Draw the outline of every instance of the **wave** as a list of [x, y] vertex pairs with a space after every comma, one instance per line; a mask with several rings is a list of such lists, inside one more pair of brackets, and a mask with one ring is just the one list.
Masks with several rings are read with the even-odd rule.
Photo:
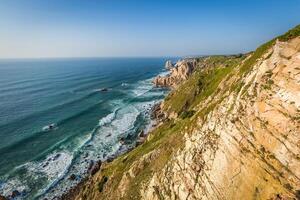
[[96, 95], [100, 93], [94, 91], [90, 93], [88, 93], [88, 94], [76, 99], [59, 104], [53, 106], [44, 110], [39, 111], [34, 113], [15, 120], [6, 124], [0, 126], [0, 129], [12, 131], [12, 130], [9, 129], [14, 129], [14, 127], [18, 127], [17, 126], [21, 121], [24, 124], [32, 122], [35, 118], [39, 118], [40, 116], [44, 116], [48, 113], [52, 112], [56, 110], [60, 110], [63, 108], [78, 104], [78, 103], [83, 101]]
[[53, 81], [57, 82], [61, 82], [65, 83], [67, 81], [71, 81], [72, 85], [71, 86], [79, 85], [93, 81], [103, 78], [103, 75], [99, 74], [91, 74], [93, 75], [84, 76], [81, 74], [68, 74], [66, 75], [59, 76], [44, 78], [46, 77], [37, 78], [33, 79], [21, 80], [10, 82], [5, 81], [3, 84], [1, 83], [2, 88], [4, 88], [5, 86], [5, 90], [0, 89], [1, 93], [6, 90], [18, 89], [21, 88], [21, 89], [25, 89], [29, 87], [31, 87], [35, 88], [35, 86], [38, 86], [52, 83]]
[[151, 79], [147, 79], [142, 81], [140, 81], [135, 84], [135, 88], [132, 90], [133, 94], [135, 94], [136, 97], [141, 96], [148, 92], [153, 88], [153, 84], [151, 83], [152, 77]]
[[[62, 143], [56, 145], [56, 152], [50, 153], [46, 158], [39, 161], [34, 161], [21, 167], [23, 170], [25, 167], [29, 174], [39, 180], [47, 180], [43, 184], [42, 182], [37, 192], [30, 192], [37, 194], [37, 198], [46, 196], [49, 197], [52, 191], [59, 192], [52, 195], [64, 192], [66, 188], [71, 188], [70, 184], [74, 184], [77, 180], [72, 182], [68, 178], [70, 174], [75, 174], [82, 178], [84, 177], [90, 161], [101, 159], [105, 159], [118, 153], [126, 151], [127, 146], [134, 144], [136, 138], [141, 129], [145, 128], [147, 123], [149, 123], [148, 111], [155, 102], [163, 97], [161, 91], [154, 89], [151, 83], [151, 79], [140, 81], [136, 84], [130, 84], [124, 89], [127, 94], [130, 90], [134, 96], [130, 94], [127, 97], [117, 101], [109, 102], [111, 107], [115, 107], [114, 111], [101, 118], [94, 128], [84, 140], [78, 139], [78, 135], [66, 138], [66, 144], [71, 141], [77, 144], [72, 151], [67, 151]], [[80, 112], [78, 112], [73, 115], [63, 119], [56, 123], [59, 127], [75, 118], [79, 117], [94, 110], [104, 102], [100, 102], [90, 106]], [[58, 110], [66, 106], [67, 107], [78, 103], [87, 96], [96, 94], [99, 92], [93, 92], [83, 97], [69, 102], [48, 109], [33, 116], [36, 117], [44, 112], [47, 113], [50, 109]], [[41, 132], [37, 132], [25, 140], [32, 140], [39, 136]], [[126, 144], [120, 142], [120, 138], [125, 138]], [[26, 186], [28, 191], [33, 188]], [[57, 154], [61, 155], [56, 159]], [[2, 191], [0, 184], [0, 192]], [[14, 149], [14, 146], [9, 147]]]
[[[8, 145], [1, 148], [0, 147], [0, 152], [4, 152], [15, 147], [23, 144], [27, 142], [32, 141], [43, 135], [41, 134], [46, 134], [46, 132], [42, 130], [42, 128], [41, 126], [41, 130], [36, 132], [31, 133], [31, 135]], [[54, 123], [58, 126], [58, 128], [69, 121], [70, 121], [75, 118], [79, 117], [87, 113], [88, 113], [101, 105], [104, 102], [99, 102], [89, 107], [84, 110], [73, 115]]]
[[33, 163], [32, 167], [31, 165], [32, 173], [37, 174], [43, 173], [46, 177], [48, 181], [47, 181], [46, 185], [47, 186], [42, 189], [39, 190], [35, 196], [38, 197], [43, 194], [47, 192], [52, 188], [61, 180], [66, 176], [73, 162], [73, 155], [69, 152], [62, 151], [64, 152], [54, 153], [47, 157], [44, 161], [39, 163]]
[[100, 119], [98, 124], [99, 126], [103, 126], [110, 123], [115, 119], [116, 115], [116, 112], [120, 109], [116, 109], [115, 111]]
[[[24, 164], [15, 169], [15, 174], [17, 174], [13, 177], [7, 177], [8, 180], [2, 183], [0, 189], [0, 193], [6, 196], [10, 195], [13, 190], [17, 190], [21, 193], [23, 197], [30, 198], [30, 199], [34, 197], [29, 194], [25, 192], [27, 192], [39, 194], [45, 192], [54, 185], [61, 179], [66, 175], [68, 170], [72, 164], [73, 156], [70, 152], [64, 151], [59, 152], [54, 152], [46, 157], [45, 159], [39, 162], [35, 161]], [[32, 185], [31, 181], [35, 181], [37, 183], [34, 185]], [[40, 189], [40, 186], [43, 186], [42, 189]]]
[[158, 74], [160, 76], [166, 76], [170, 74], [170, 71], [164, 71]]
[[[49, 78], [48, 78], [44, 81], [40, 81], [34, 84], [24, 84], [19, 86], [7, 87], [0, 87], [0, 97], [10, 98], [14, 98], [14, 96], [22, 94], [23, 96], [22, 100], [23, 99], [27, 97], [29, 98], [33, 98], [33, 96], [31, 95], [38, 96], [42, 94], [48, 95], [46, 96], [48, 97], [57, 96], [61, 95], [65, 93], [74, 93], [84, 91], [90, 87], [93, 86], [98, 86], [106, 82], [104, 81], [106, 80], [101, 79], [102, 76], [98, 76], [96, 77], [92, 76], [88, 76], [85, 80], [85, 78], [78, 77], [70, 82], [66, 81], [65, 79], [61, 80], [54, 80], [53, 81]], [[64, 90], [57, 90], [58, 86], [60, 89], [63, 85]], [[56, 87], [53, 87], [52, 82], [55, 81]], [[78, 81], [74, 80], [78, 79]], [[78, 86], [80, 87], [75, 87]]]

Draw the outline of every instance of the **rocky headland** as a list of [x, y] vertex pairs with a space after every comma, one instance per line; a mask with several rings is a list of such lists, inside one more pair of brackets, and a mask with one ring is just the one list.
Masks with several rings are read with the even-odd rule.
[[166, 67], [170, 69], [170, 74], [165, 77], [158, 77], [154, 79], [154, 84], [161, 87], [169, 87], [174, 88], [161, 104], [154, 107], [153, 118], [159, 119], [159, 123], [150, 133], [144, 142], [131, 151], [110, 162], [102, 163], [101, 168], [77, 189], [75, 194], [69, 199], [131, 199], [146, 199], [150, 200], [171, 199], [227, 199], [231, 200], [240, 199], [300, 199], [300, 25], [285, 34], [265, 43], [253, 52], [244, 55], [222, 56], [212, 56], [181, 60], [174, 65], [170, 62], [166, 63]]
[[154, 79], [153, 82], [156, 86], [165, 87], [170, 87], [174, 88], [179, 85], [182, 81], [187, 80], [190, 75], [192, 74], [196, 67], [196, 60], [194, 59], [182, 59], [184, 60], [180, 60], [173, 65], [174, 64], [170, 61], [167, 61], [165, 65], [165, 68], [170, 71], [168, 75], [164, 76], [159, 76]]

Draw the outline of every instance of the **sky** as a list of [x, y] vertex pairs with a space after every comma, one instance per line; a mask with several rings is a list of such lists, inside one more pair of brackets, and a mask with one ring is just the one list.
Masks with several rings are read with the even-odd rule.
[[149, 57], [172, 56], [183, 56], [242, 53], [253, 50], [261, 44], [283, 33], [300, 23], [300, 0], [158, 0], [19, 0], [0, 0], [0, 58], [30, 58], [53, 57]]

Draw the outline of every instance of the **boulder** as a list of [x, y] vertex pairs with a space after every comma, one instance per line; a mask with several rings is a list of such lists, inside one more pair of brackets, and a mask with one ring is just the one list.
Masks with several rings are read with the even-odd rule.
[[139, 137], [136, 142], [136, 146], [138, 146], [144, 143], [146, 139], [146, 137]]
[[11, 195], [12, 198], [14, 198], [20, 195], [21, 194], [18, 190], [14, 190]]
[[109, 163], [113, 161], [114, 159], [114, 157], [110, 157], [112, 156], [108, 157], [106, 161]]
[[96, 162], [92, 167], [90, 171], [90, 174], [93, 175], [97, 173], [100, 169], [102, 164], [102, 161], [100, 160]]
[[73, 174], [68, 178], [71, 180], [75, 180], [76, 179], [76, 175], [74, 174]]

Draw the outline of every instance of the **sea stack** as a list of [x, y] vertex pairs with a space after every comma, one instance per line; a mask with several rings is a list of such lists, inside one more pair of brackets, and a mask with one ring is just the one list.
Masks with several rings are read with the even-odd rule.
[[174, 66], [171, 60], [168, 60], [167, 62], [166, 60], [165, 67], [168, 71], [169, 70], [173, 68]]

